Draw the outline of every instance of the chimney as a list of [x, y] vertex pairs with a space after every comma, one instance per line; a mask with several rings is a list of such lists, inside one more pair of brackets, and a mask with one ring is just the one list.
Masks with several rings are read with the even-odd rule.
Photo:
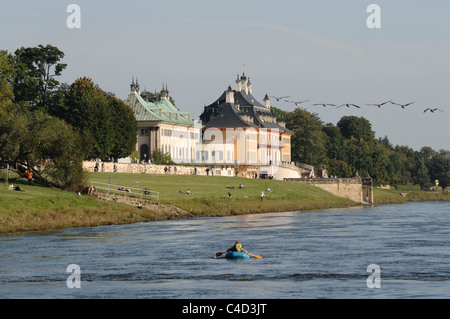
[[244, 71], [242, 75], [240, 78], [241, 85], [241, 89], [246, 93], [244, 94], [248, 94], [247, 79], [247, 78], [244, 73]]
[[227, 90], [226, 93], [226, 103], [234, 104], [234, 93], [231, 87], [231, 85], [229, 85]]
[[132, 83], [130, 85], [130, 93], [132, 94], [136, 93], [136, 86], [134, 80], [134, 75], [132, 78]]
[[264, 99], [263, 98], [264, 104], [264, 106], [269, 109], [270, 109], [270, 100], [267, 93], [266, 92]]
[[237, 76], [236, 82], [235, 80], [236, 86], [236, 91], [239, 92], [240, 92], [242, 88], [241, 85], [240, 79], [239, 77], [239, 73]]

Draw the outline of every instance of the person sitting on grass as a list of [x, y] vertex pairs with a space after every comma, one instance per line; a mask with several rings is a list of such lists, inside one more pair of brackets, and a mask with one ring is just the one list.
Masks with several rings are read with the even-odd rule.
[[143, 207], [142, 203], [139, 203], [138, 207], [139, 209], [143, 209]]
[[8, 189], [10, 190], [21, 191], [20, 187], [18, 186], [14, 186], [12, 182], [11, 184], [10, 184]]

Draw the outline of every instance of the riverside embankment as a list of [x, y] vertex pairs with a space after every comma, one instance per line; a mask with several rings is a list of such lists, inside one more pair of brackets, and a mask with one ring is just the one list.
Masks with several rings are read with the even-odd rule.
[[[89, 227], [101, 225], [123, 224], [168, 219], [178, 219], [211, 216], [220, 216], [287, 211], [306, 211], [357, 206], [362, 204], [341, 197], [335, 196], [315, 186], [283, 181], [251, 179], [235, 177], [179, 175], [164, 175], [104, 173], [89, 173], [89, 179], [99, 182], [108, 182], [126, 187], [148, 188], [159, 192], [160, 196], [157, 204], [152, 201], [142, 201], [145, 209], [138, 209], [135, 204], [140, 198], [130, 204], [100, 200], [89, 195], [80, 195], [37, 185], [28, 185], [19, 179], [15, 180], [15, 184], [20, 185], [22, 192], [8, 190], [6, 186], [0, 186], [0, 233], [2, 234], [72, 227]], [[400, 196], [400, 191], [375, 189], [374, 194], [376, 204], [401, 203], [408, 201], [450, 200], [449, 192], [410, 192]], [[191, 190], [192, 195], [184, 194], [187, 189]], [[265, 192], [265, 197], [261, 200], [261, 192]], [[238, 188], [242, 184], [246, 188]]]

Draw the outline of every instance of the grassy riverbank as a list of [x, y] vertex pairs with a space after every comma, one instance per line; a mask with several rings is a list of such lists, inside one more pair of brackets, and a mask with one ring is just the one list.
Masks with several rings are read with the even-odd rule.
[[[90, 173], [89, 178], [93, 181], [115, 184], [126, 187], [146, 188], [160, 193], [159, 202], [175, 206], [199, 216], [221, 216], [225, 215], [300, 210], [311, 210], [338, 207], [347, 207], [357, 205], [354, 201], [335, 196], [319, 188], [309, 185], [290, 182], [271, 180], [250, 179], [237, 177], [178, 175], [115, 174], [105, 173]], [[239, 184], [244, 184], [246, 189], [239, 189]], [[262, 190], [265, 194], [264, 200], [260, 197]], [[193, 195], [185, 194], [188, 188]], [[265, 191], [269, 188], [273, 189], [272, 192]], [[228, 193], [232, 194], [231, 198], [227, 197]]]
[[[436, 201], [450, 201], [450, 192], [447, 191], [443, 192], [441, 190], [429, 191], [420, 191], [418, 187], [412, 189], [408, 188], [402, 189], [403, 188], [395, 189], [384, 189], [374, 188], [374, 201], [376, 205], [389, 204], [402, 204], [406, 202]], [[403, 194], [403, 196], [400, 195]]]
[[[319, 188], [309, 185], [282, 181], [247, 179], [236, 177], [167, 175], [89, 173], [90, 180], [124, 186], [126, 188], [138, 188], [145, 187], [151, 190], [160, 192], [159, 202], [186, 210], [186, 214], [172, 216], [147, 208], [140, 210], [135, 206], [97, 200], [87, 195], [80, 195], [37, 185], [29, 185], [23, 180], [17, 179], [13, 182], [24, 190], [20, 192], [8, 190], [5, 184], [0, 185], [0, 234], [70, 227], [85, 227], [102, 225], [121, 224], [176, 218], [208, 216], [221, 216], [241, 214], [299, 210], [305, 211], [361, 205], [350, 200], [335, 196]], [[376, 189], [374, 194], [376, 204], [399, 203], [414, 200], [450, 200], [450, 193], [410, 191], [402, 198], [398, 190], [384, 190]], [[265, 190], [266, 197], [261, 201], [260, 194]], [[191, 189], [192, 195], [183, 194], [187, 189]], [[239, 189], [240, 183], [245, 184], [245, 189]], [[274, 192], [266, 192], [267, 188], [271, 188]], [[229, 191], [231, 198], [226, 196]]]

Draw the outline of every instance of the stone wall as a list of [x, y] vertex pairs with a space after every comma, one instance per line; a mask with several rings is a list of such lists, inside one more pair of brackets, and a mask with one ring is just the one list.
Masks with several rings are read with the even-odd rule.
[[[141, 164], [135, 163], [119, 163], [105, 162], [85, 161], [83, 164], [83, 169], [89, 172], [93, 172], [96, 165], [98, 162], [98, 171], [101, 172], [137, 173], [156, 174], [202, 175], [215, 175], [233, 177], [231, 176], [236, 176], [236, 169], [234, 165], [222, 166], [223, 165], [211, 166], [194, 166], [172, 165]], [[291, 178], [300, 177], [299, 169], [294, 167], [271, 166], [270, 169], [271, 175], [275, 175], [275, 179], [282, 180], [287, 177]], [[255, 173], [260, 173], [259, 167], [249, 167], [244, 170], [242, 166], [238, 166], [237, 170], [238, 172], [237, 176], [244, 177], [253, 178]], [[165, 170], [167, 167], [167, 173]]]
[[354, 178], [326, 178], [286, 179], [284, 180], [310, 184], [321, 188], [335, 195], [343, 197], [348, 198], [356, 202], [373, 204], [373, 197], [369, 195], [369, 202], [367, 202], [363, 195], [363, 189], [362, 180], [359, 176]]
[[[83, 169], [89, 172], [93, 172], [97, 163], [98, 163], [98, 172], [103, 172], [135, 173], [158, 174], [169, 174], [192, 175], [196, 174], [199, 175], [212, 175], [212, 167], [202, 166], [195, 166], [169, 165], [144, 164], [132, 163], [120, 163], [106, 162], [84, 161], [83, 164]], [[214, 174], [224, 176], [234, 176], [234, 168], [230, 167], [225, 167], [223, 168], [214, 168]], [[165, 170], [167, 167], [167, 173]]]

